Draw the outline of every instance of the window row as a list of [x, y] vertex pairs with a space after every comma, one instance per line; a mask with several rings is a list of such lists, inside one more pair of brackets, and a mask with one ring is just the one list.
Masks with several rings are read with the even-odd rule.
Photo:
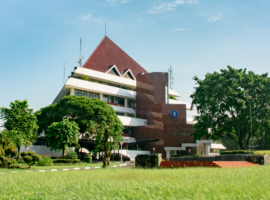
[[100, 94], [99, 93], [95, 93], [86, 91], [80, 90], [75, 89], [75, 96], [85, 96], [89, 98], [93, 98], [100, 99]]
[[103, 95], [103, 101], [107, 102], [105, 103], [110, 103], [119, 105], [123, 105], [123, 106], [125, 105], [124, 100], [125, 102], [124, 98], [112, 96], [107, 95]]

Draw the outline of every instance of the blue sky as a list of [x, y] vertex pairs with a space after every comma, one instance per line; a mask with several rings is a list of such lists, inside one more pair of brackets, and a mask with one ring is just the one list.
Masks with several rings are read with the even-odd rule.
[[10, 101], [27, 99], [31, 108], [37, 110], [51, 104], [63, 85], [63, 67], [66, 62], [66, 78], [77, 64], [79, 57], [79, 41], [82, 36], [84, 43], [84, 62], [88, 58], [104, 36], [104, 24], [107, 23], [107, 35], [111, 39], [143, 67], [149, 72], [167, 72], [170, 61], [174, 71], [174, 83], [173, 87], [181, 96], [180, 100], [191, 102], [190, 96], [194, 89], [195, 83], [192, 79], [195, 75], [201, 78], [206, 74], [225, 68], [228, 64], [235, 68], [246, 68], [260, 74], [268, 72], [270, 68], [270, 0], [264, 0], [163, 0], [157, 1], [149, 0], [47, 0], [0, 0], [0, 92], [0, 106], [8, 107]]

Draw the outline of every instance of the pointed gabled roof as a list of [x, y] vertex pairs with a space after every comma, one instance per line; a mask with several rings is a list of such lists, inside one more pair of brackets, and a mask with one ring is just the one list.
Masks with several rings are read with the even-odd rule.
[[140, 73], [146, 73], [148, 72], [144, 69], [135, 61], [120, 48], [105, 35], [105, 36], [97, 47], [92, 54], [88, 59], [83, 66], [83, 68], [86, 68], [98, 71], [103, 72], [105, 73], [107, 69], [111, 66], [116, 65], [119, 71], [121, 75], [125, 69], [130, 69], [135, 76], [136, 76]]

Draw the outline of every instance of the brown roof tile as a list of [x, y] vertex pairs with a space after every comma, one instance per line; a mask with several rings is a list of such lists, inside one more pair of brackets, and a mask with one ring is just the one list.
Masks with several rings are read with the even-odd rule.
[[132, 73], [136, 76], [140, 73], [147, 73], [147, 71], [143, 68], [135, 61], [120, 48], [105, 35], [105, 36], [97, 47], [92, 54], [88, 59], [83, 66], [83, 68], [86, 68], [106, 73], [105, 72], [110, 66], [115, 65], [121, 74], [122, 74], [124, 70], [129, 69], [131, 69]]

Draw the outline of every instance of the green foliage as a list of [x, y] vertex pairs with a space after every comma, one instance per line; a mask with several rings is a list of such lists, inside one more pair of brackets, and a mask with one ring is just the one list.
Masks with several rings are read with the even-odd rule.
[[169, 156], [171, 157], [201, 157], [198, 155], [187, 155], [178, 154], [174, 155]]
[[38, 161], [37, 165], [40, 166], [52, 166], [53, 165], [53, 161], [50, 156], [43, 156], [45, 157], [40, 157], [42, 158]]
[[4, 149], [0, 146], [0, 156], [4, 156], [5, 154], [5, 153]]
[[89, 81], [89, 78], [86, 76], [82, 76], [81, 79], [84, 80]]
[[[220, 73], [216, 72], [206, 74], [205, 79], [201, 80], [197, 77], [193, 77], [198, 87], [195, 88], [195, 92], [191, 95], [192, 101], [192, 107], [196, 106], [199, 116], [194, 117], [197, 122], [194, 126], [195, 132], [193, 135], [195, 140], [200, 140], [202, 137], [211, 138], [215, 140], [222, 138], [226, 136], [232, 139], [238, 144], [240, 149], [248, 149], [251, 136], [250, 123], [251, 125], [250, 108], [251, 106], [251, 111], [253, 127], [252, 131], [255, 137], [258, 133], [258, 130], [262, 128], [269, 130], [270, 126], [270, 114], [269, 110], [270, 100], [270, 79], [267, 74], [258, 75], [251, 71], [247, 72], [246, 69], [235, 69], [229, 66], [228, 69], [223, 69]], [[211, 129], [211, 134], [207, 133], [209, 128]]]
[[41, 160], [41, 157], [33, 152], [34, 151], [29, 151], [27, 152], [22, 152], [21, 155], [23, 159], [23, 160], [29, 167], [30, 169], [31, 167], [31, 166], [37, 163], [37, 162]]
[[73, 159], [73, 160], [78, 158], [78, 157], [77, 153], [72, 151], [68, 151], [66, 157], [69, 159]]
[[254, 152], [249, 150], [236, 150], [232, 151], [224, 151], [220, 152], [220, 155], [237, 154], [254, 154]]
[[92, 163], [92, 156], [90, 154], [86, 154], [84, 157], [84, 162], [88, 163]]
[[270, 155], [270, 150], [255, 151], [247, 150], [235, 150], [233, 151], [224, 151], [220, 152], [220, 155], [236, 154], [248, 154], [263, 155]]
[[29, 106], [27, 100], [22, 101], [16, 100], [15, 102], [11, 102], [10, 104], [10, 108], [6, 108], [4, 107], [0, 108], [0, 118], [4, 120], [4, 126], [10, 133], [14, 134], [15, 139], [14, 139], [16, 144], [18, 148], [23, 145], [29, 146], [28, 145], [32, 144], [32, 142], [36, 140], [37, 136], [37, 132], [38, 128], [36, 115], [34, 114], [32, 109], [29, 109]]
[[53, 159], [53, 161], [52, 159], [53, 163], [69, 163], [67, 164], [76, 163], [80, 163], [80, 159]]
[[1, 166], [5, 168], [6, 167], [9, 165], [9, 159], [7, 157], [1, 156], [0, 157], [0, 163], [1, 161], [0, 166]]
[[5, 154], [6, 156], [10, 156], [12, 158], [17, 156], [18, 154], [17, 149], [16, 151], [15, 147], [10, 146], [5, 149]]
[[72, 95], [64, 97], [60, 101], [60, 102], [41, 109], [40, 111], [36, 112], [38, 120], [39, 131], [45, 130], [45, 134], [47, 134], [49, 125], [54, 122], [59, 122], [68, 117], [69, 121], [74, 121], [78, 124], [81, 133], [87, 133], [95, 136], [96, 142], [96, 151], [100, 150], [104, 152], [104, 166], [108, 166], [110, 163], [110, 157], [112, 149], [118, 149], [122, 131], [124, 128], [121, 122], [112, 108], [103, 101], [96, 99], [92, 99], [85, 97], [79, 97]]
[[169, 98], [174, 100], [178, 100], [177, 101], [179, 100], [175, 98], [177, 97], [171, 96]]
[[50, 125], [47, 130], [45, 138], [46, 144], [52, 150], [62, 150], [62, 156], [65, 156], [65, 150], [69, 145], [70, 147], [73, 143], [77, 144], [78, 142], [79, 132], [79, 128], [77, 123], [73, 121], [70, 122], [68, 119], [64, 119], [60, 122], [55, 122]]

